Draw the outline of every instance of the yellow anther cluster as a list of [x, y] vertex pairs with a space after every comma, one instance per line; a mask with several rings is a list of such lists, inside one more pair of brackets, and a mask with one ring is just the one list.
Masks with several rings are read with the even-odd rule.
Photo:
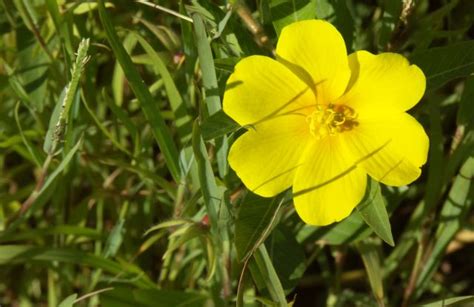
[[311, 134], [318, 138], [322, 138], [328, 135], [333, 135], [337, 133], [350, 130], [359, 123], [356, 122], [357, 115], [353, 109], [344, 105], [334, 105], [330, 104], [325, 106], [318, 105], [312, 114], [307, 117]]

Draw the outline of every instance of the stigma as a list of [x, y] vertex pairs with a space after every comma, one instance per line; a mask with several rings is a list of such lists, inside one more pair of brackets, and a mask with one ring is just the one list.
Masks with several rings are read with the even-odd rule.
[[358, 125], [357, 118], [357, 114], [351, 107], [344, 105], [337, 105], [329, 104], [327, 105], [317, 105], [316, 108], [306, 119], [309, 124], [309, 129], [311, 134], [319, 139], [325, 137], [352, 130], [356, 126]]

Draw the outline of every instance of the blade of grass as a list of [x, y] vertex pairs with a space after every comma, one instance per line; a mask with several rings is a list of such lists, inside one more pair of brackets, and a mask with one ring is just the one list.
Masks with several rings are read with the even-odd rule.
[[156, 73], [160, 75], [163, 80], [170, 104], [175, 116], [175, 120], [178, 132], [182, 144], [185, 144], [191, 139], [192, 119], [188, 113], [186, 107], [169, 71], [168, 70], [164, 62], [150, 44], [141, 36], [135, 32], [131, 32], [136, 38], [145, 51], [149, 55], [153, 62]]
[[368, 239], [359, 242], [357, 246], [367, 272], [371, 288], [379, 306], [384, 306], [384, 293], [382, 275], [382, 270], [380, 258], [377, 247], [374, 242], [372, 242]]
[[474, 158], [470, 157], [461, 168], [458, 175], [455, 179], [447, 198], [441, 210], [440, 223], [437, 230], [431, 252], [427, 254], [426, 261], [423, 262], [423, 267], [416, 283], [416, 296], [422, 295], [422, 289], [429, 285], [427, 281], [434, 274], [440, 263], [444, 254], [446, 248], [453, 238], [463, 225], [465, 216], [471, 209], [474, 189], [472, 187], [472, 180], [474, 176]]
[[[272, 298], [277, 306], [288, 306], [286, 299], [285, 293], [282, 285], [269, 256], [266, 247], [262, 243], [256, 251], [254, 255], [255, 260], [261, 275], [262, 275], [266, 286], [269, 291]], [[256, 273], [252, 271], [252, 274]]]
[[120, 41], [111, 20], [106, 11], [103, 0], [99, 0], [99, 6], [98, 7], [100, 19], [104, 28], [105, 32], [115, 56], [119, 62], [132, 89], [140, 103], [141, 108], [151, 127], [155, 138], [164, 156], [168, 168], [174, 180], [179, 183], [180, 175], [178, 157], [178, 151], [174, 143], [170, 132], [154, 99], [139, 74], [130, 57], [127, 53]]
[[[221, 108], [221, 104], [219, 94], [219, 88], [217, 80], [215, 67], [211, 47], [208, 39], [203, 21], [199, 14], [195, 13], [192, 15], [194, 28], [195, 38], [197, 45], [198, 56], [202, 74], [202, 79], [204, 90], [205, 99], [204, 100], [205, 106], [201, 106], [201, 114], [204, 119], [217, 113]], [[217, 155], [217, 159], [219, 174], [223, 179], [227, 173], [228, 166], [227, 162], [228, 142], [226, 135], [216, 139]]]
[[76, 249], [60, 248], [38, 247], [27, 245], [4, 245], [0, 247], [0, 265], [15, 263], [25, 263], [33, 261], [38, 261], [46, 264], [52, 261], [77, 264], [90, 266], [95, 268], [99, 268], [112, 274], [122, 275], [125, 274], [130, 278], [129, 282], [140, 288], [154, 288], [155, 284], [148, 278], [146, 274], [137, 267], [131, 264], [123, 263], [120, 264], [114, 261], [106, 259], [100, 256], [92, 255]]

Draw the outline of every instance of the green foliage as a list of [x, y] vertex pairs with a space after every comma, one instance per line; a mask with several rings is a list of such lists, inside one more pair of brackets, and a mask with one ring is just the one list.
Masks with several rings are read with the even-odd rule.
[[[0, 306], [285, 306], [292, 303], [296, 306], [467, 306], [473, 302], [472, 262], [474, 177], [474, 39], [472, 32], [474, 5], [471, 1], [372, 1], [338, 0], [206, 1], [144, 1], [0, 0], [0, 243]], [[430, 138], [429, 160], [419, 180], [408, 187], [385, 187], [370, 179], [364, 200], [347, 219], [321, 228], [303, 224], [293, 208], [290, 192], [271, 198], [262, 198], [247, 191], [227, 162], [228, 148], [244, 130], [222, 111], [222, 98], [228, 76], [241, 58], [255, 54], [271, 56], [282, 27], [297, 20], [323, 18], [336, 26], [344, 37], [348, 51], [363, 49], [376, 53], [387, 51], [401, 53], [424, 71], [428, 82], [424, 100], [409, 112], [421, 122]]]

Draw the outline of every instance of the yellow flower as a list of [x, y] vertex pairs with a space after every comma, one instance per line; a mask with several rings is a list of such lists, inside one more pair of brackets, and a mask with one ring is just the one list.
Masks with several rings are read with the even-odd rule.
[[348, 55], [342, 35], [329, 23], [318, 19], [294, 23], [284, 28], [280, 35], [276, 50], [276, 60], [262, 56], [250, 56], [240, 61], [228, 81], [223, 103], [224, 111], [238, 123], [249, 129], [233, 143], [228, 156], [230, 165], [248, 188], [256, 194], [266, 197], [274, 196], [292, 186], [296, 211], [306, 223], [314, 225], [326, 225], [347, 217], [363, 197], [366, 189], [367, 175], [387, 185], [398, 186], [409, 184], [418, 178], [421, 173], [420, 167], [426, 162], [429, 141], [422, 126], [411, 116], [405, 112], [417, 104], [424, 94], [426, 81], [422, 71], [399, 54], [385, 53], [374, 55], [366, 51], [358, 51]]

